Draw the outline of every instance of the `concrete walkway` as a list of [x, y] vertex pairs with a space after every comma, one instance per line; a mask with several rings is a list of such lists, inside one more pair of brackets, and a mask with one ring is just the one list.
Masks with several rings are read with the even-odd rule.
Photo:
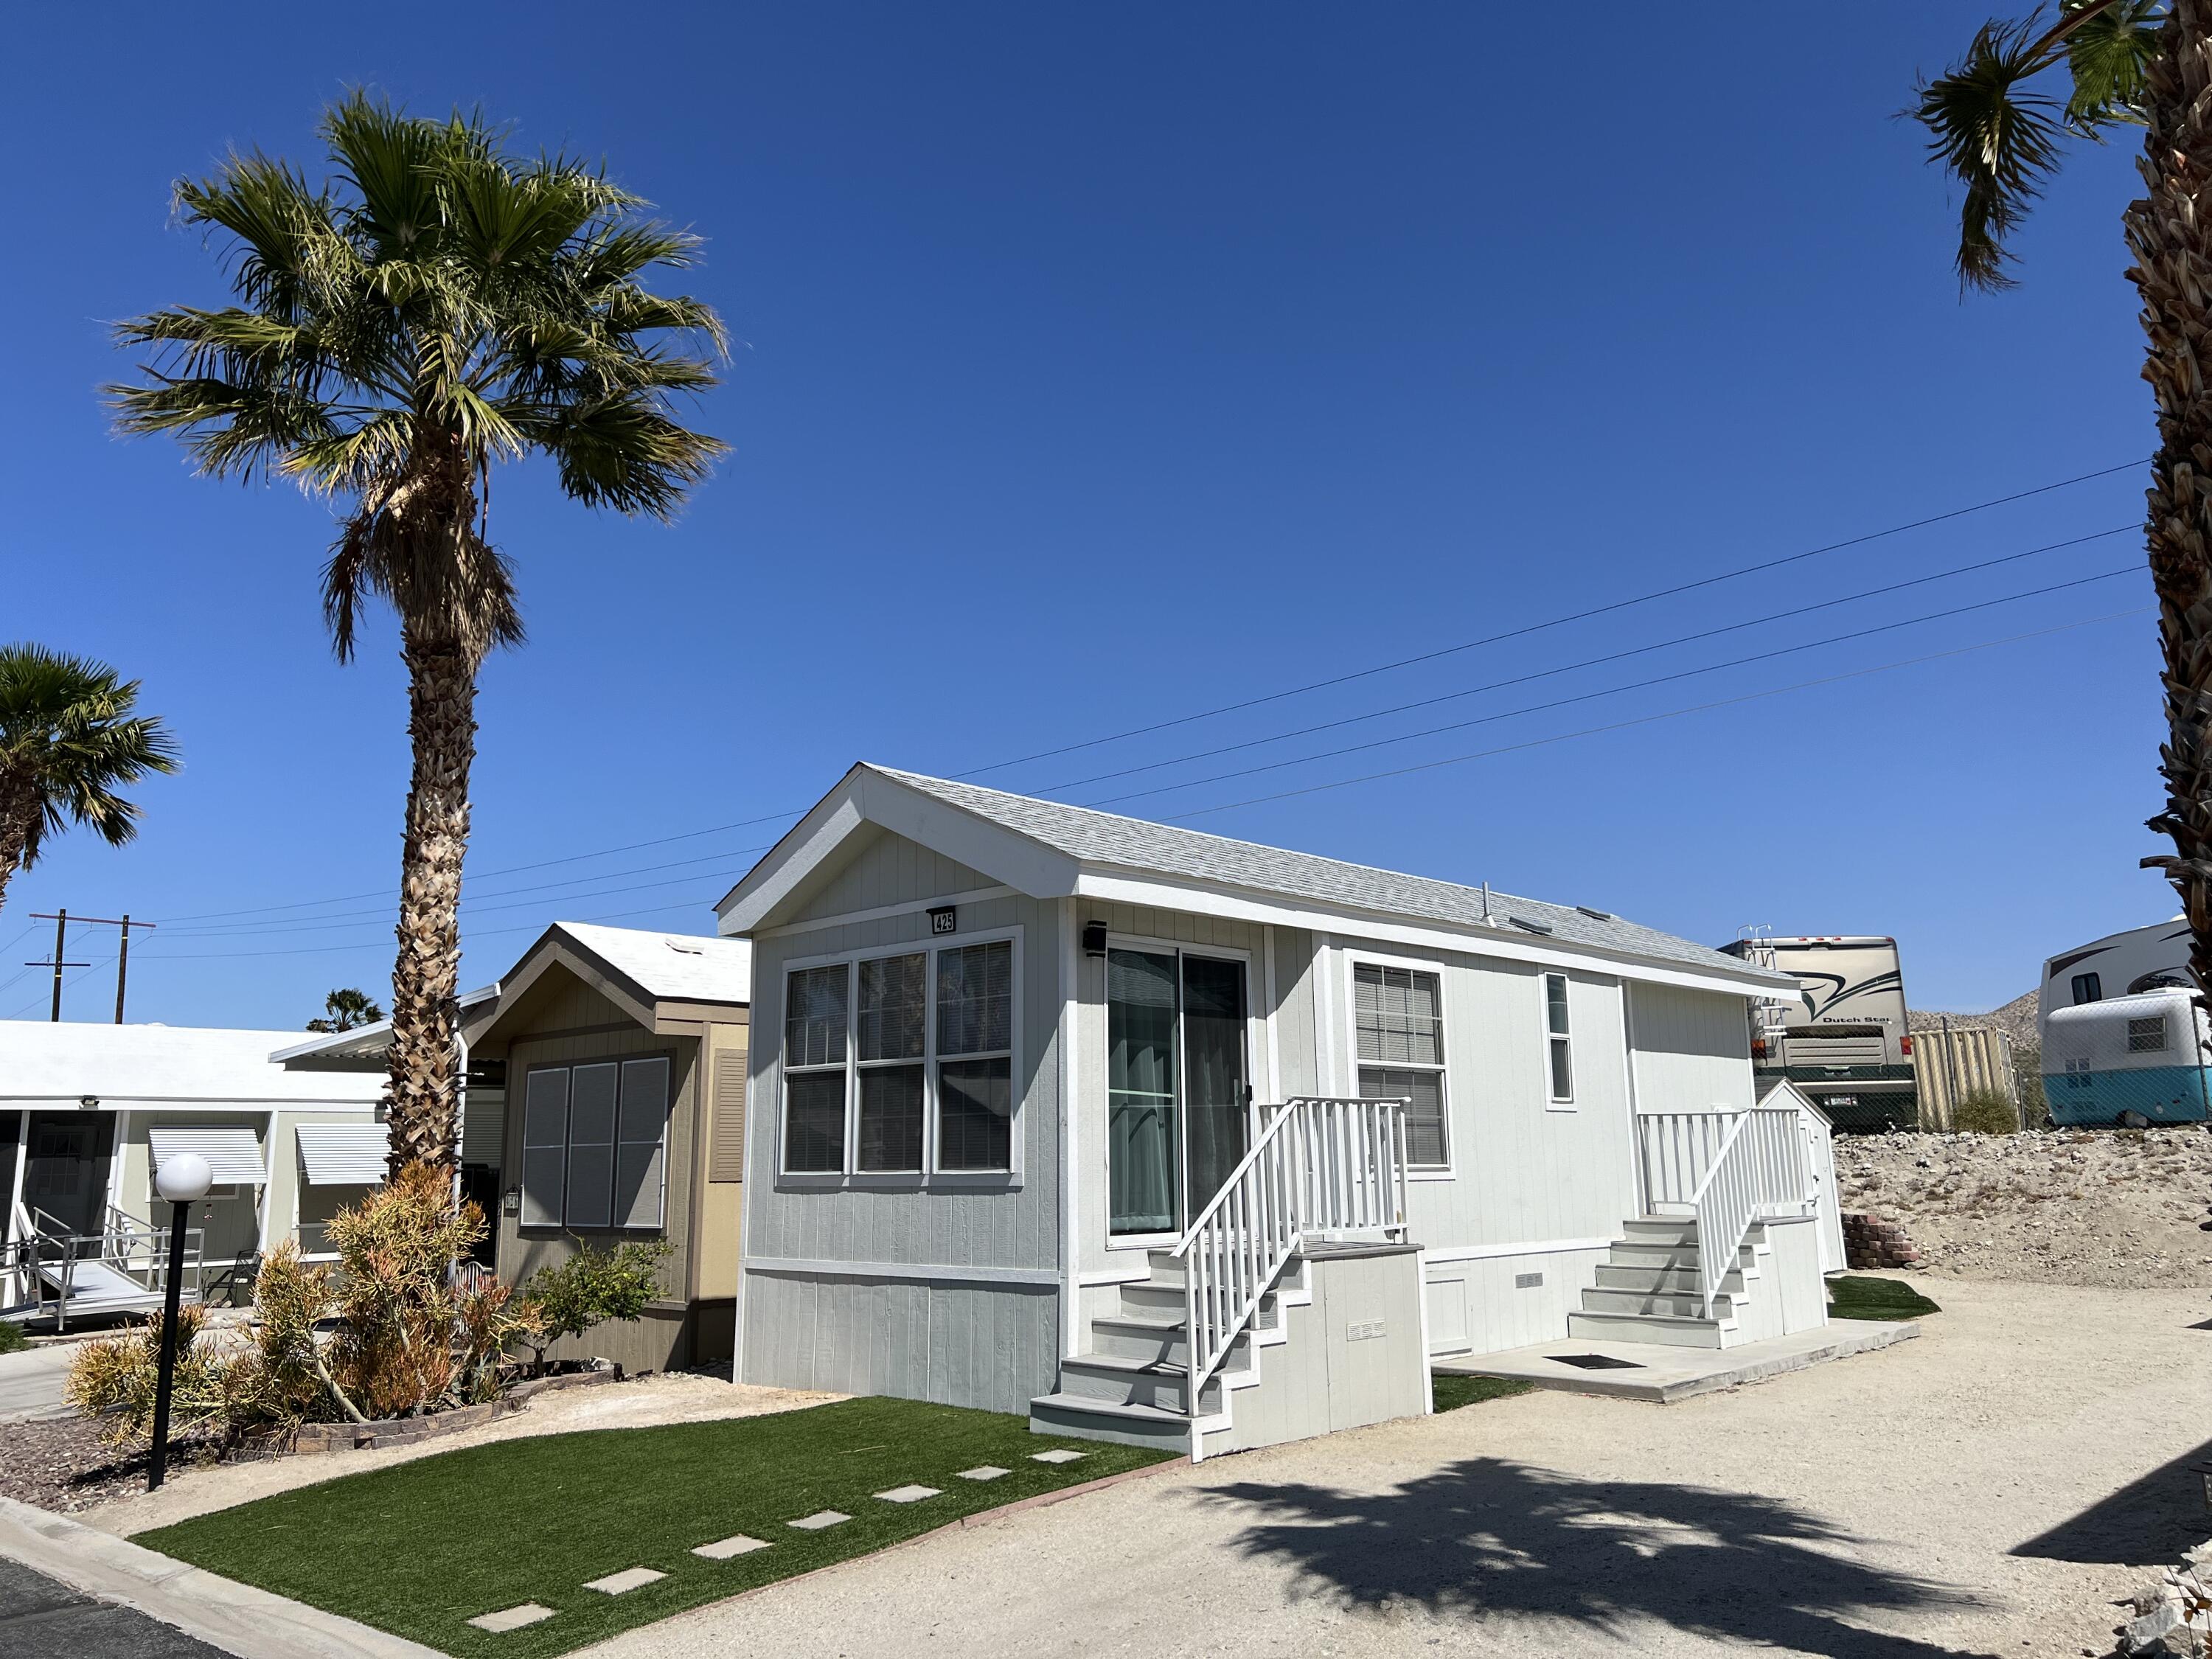
[[31, 1347], [0, 1355], [0, 1425], [15, 1421], [54, 1419], [70, 1415], [64, 1395], [68, 1369], [76, 1352], [76, 1344], [51, 1344]]
[[[72, 1650], [35, 1622], [26, 1626], [32, 1641], [20, 1651], [97, 1659], [141, 1654], [148, 1659], [182, 1659], [216, 1651], [241, 1659], [440, 1659], [434, 1650], [216, 1575], [15, 1501], [0, 1498], [0, 1569], [15, 1568], [2, 1580], [37, 1613], [40, 1600], [60, 1628], [88, 1636], [112, 1636], [140, 1645], [87, 1646]], [[70, 1590], [83, 1602], [130, 1609], [172, 1634], [64, 1600]], [[0, 1652], [16, 1652], [8, 1625], [0, 1621]]]
[[1433, 1651], [1518, 1659], [1603, 1650], [1675, 1659], [1756, 1653], [1878, 1659], [2000, 1655], [2030, 1659], [2111, 1650], [2118, 1599], [2212, 1531], [2191, 1466], [2212, 1431], [2212, 1338], [2203, 1291], [2084, 1290], [1914, 1279], [1946, 1308], [1898, 1346], [1665, 1406], [1549, 1390], [1206, 1463], [865, 1559], [631, 1632], [591, 1650], [601, 1659], [899, 1659], [938, 1650], [1049, 1656], [1309, 1656], [1376, 1659]]
[[[1918, 1326], [1910, 1322], [1836, 1321], [1825, 1327], [1723, 1349], [1564, 1339], [1471, 1358], [1438, 1362], [1437, 1370], [1523, 1381], [1546, 1388], [1665, 1404], [1894, 1345], [1918, 1335]], [[1595, 1358], [1606, 1363], [1596, 1365], [1574, 1364]]]

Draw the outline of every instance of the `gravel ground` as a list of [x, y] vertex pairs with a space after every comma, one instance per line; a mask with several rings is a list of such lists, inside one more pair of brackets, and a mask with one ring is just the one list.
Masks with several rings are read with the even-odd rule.
[[[148, 1466], [143, 1453], [119, 1454], [100, 1442], [95, 1425], [72, 1418], [0, 1424], [0, 1495], [58, 1512], [76, 1514], [144, 1490]], [[179, 1459], [188, 1465], [205, 1458], [208, 1449], [196, 1442], [172, 1443], [170, 1477], [178, 1476]]]
[[1843, 1207], [1902, 1223], [1929, 1273], [1948, 1277], [2120, 1288], [2163, 1285], [2212, 1288], [2212, 1233], [2198, 1231], [2212, 1192], [2212, 1132], [2193, 1127], [2144, 1131], [2057, 1131], [2006, 1136], [1900, 1133], [1836, 1137], [1835, 1152]]
[[1670, 1659], [1757, 1652], [1885, 1659], [2109, 1653], [2120, 1600], [2208, 1530], [2191, 1460], [2212, 1413], [2204, 1296], [2172, 1290], [2128, 1291], [1917, 1280], [1945, 1304], [1917, 1341], [1668, 1407], [1547, 1391], [1180, 1468], [1055, 1506], [954, 1531], [640, 1630], [591, 1650], [599, 1659], [899, 1659], [939, 1650], [1164, 1659], [1221, 1655], [1379, 1659], [1431, 1651], [1519, 1659], [1614, 1651]]

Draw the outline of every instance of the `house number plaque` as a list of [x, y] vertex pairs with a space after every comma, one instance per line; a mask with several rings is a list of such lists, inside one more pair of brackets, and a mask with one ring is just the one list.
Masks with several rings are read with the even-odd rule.
[[929, 908], [927, 912], [930, 923], [931, 933], [934, 935], [952, 934], [957, 930], [957, 908], [951, 905]]

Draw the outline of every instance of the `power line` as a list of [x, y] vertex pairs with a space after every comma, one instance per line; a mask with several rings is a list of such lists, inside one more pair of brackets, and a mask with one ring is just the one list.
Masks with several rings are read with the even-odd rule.
[[[368, 940], [347, 945], [240, 951], [163, 954], [153, 959], [164, 961], [223, 960], [368, 951], [380, 948], [376, 940]], [[606, 921], [694, 908], [691, 903], [677, 903], [572, 919], [580, 921]], [[521, 924], [469, 933], [463, 943], [523, 932], [542, 931], [539, 924]]]
[[954, 774], [955, 778], [969, 778], [1042, 759], [1162, 731], [1407, 667], [1697, 590], [1994, 508], [2143, 465], [2140, 459], [2126, 463], [1789, 555], [1461, 643], [1189, 714]]
[[1316, 753], [1137, 791], [1082, 804], [1095, 808], [1377, 749], [1528, 714], [1545, 711], [1845, 642], [2136, 574], [2141, 567], [2130, 565], [2079, 579], [1844, 633], [1814, 641], [1680, 671], [1651, 678]]
[[[2114, 475], [2143, 464], [2133, 460], [1674, 586], [1516, 628], [1506, 631], [1218, 707], [956, 773], [953, 777], [966, 778], [1167, 730], [1541, 632], [1942, 523]], [[478, 873], [477, 880], [535, 871], [798, 817], [811, 808], [811, 804], [731, 823]], [[392, 897], [397, 889], [389, 886], [343, 896], [158, 918], [167, 924], [207, 921], [319, 908], [326, 905]]]
[[1368, 712], [1158, 761], [1133, 766], [1048, 787], [1038, 793], [1049, 794], [1255, 748], [1437, 705], [1801, 616], [2069, 548], [2133, 531], [2139, 526], [2125, 526], [1845, 595], [1658, 641]]
[[1982, 651], [2116, 620], [2150, 614], [2154, 607], [2145, 606], [1979, 643], [1724, 699], [1508, 745], [1193, 810], [1165, 818], [1170, 823], [1222, 811], [1403, 776], [1591, 736], [1600, 735]]

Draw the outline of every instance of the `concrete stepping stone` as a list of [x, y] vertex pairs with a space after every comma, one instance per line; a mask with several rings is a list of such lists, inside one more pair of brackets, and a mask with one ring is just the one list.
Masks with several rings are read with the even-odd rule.
[[957, 1477], [975, 1481], [988, 1481], [1004, 1477], [1012, 1472], [1005, 1468], [986, 1465], [959, 1472]]
[[471, 1626], [493, 1633], [502, 1633], [530, 1626], [554, 1616], [556, 1610], [532, 1602], [468, 1619], [465, 1622]]
[[811, 1531], [827, 1528], [848, 1521], [850, 1516], [835, 1510], [826, 1510], [786, 1523], [794, 1528]]
[[1032, 1461], [1057, 1465], [1078, 1461], [1088, 1455], [1062, 1448], [1032, 1455]]
[[900, 1504], [909, 1504], [941, 1495], [941, 1490], [915, 1484], [910, 1484], [874, 1494], [880, 1500]]
[[726, 1559], [769, 1547], [767, 1542], [742, 1534], [737, 1535], [694, 1548], [690, 1553], [704, 1559], [714, 1560]]
[[610, 1595], [618, 1595], [666, 1577], [664, 1572], [637, 1565], [586, 1583], [584, 1588]]

